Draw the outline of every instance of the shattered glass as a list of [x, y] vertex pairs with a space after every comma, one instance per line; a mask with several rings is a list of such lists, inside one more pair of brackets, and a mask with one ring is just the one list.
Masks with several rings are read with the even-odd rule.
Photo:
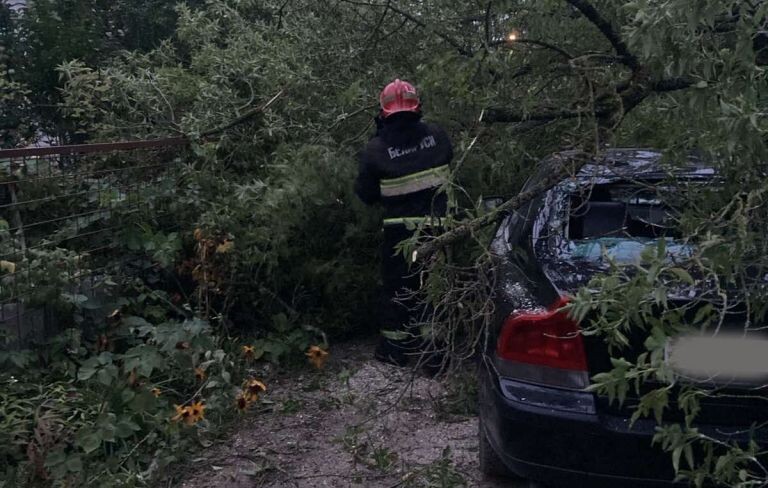
[[[588, 261], [598, 264], [607, 258], [621, 265], [638, 264], [642, 253], [649, 247], [658, 247], [658, 239], [636, 239], [607, 237], [595, 239], [571, 241], [566, 259]], [[667, 237], [666, 242], [667, 257], [672, 260], [689, 258], [693, 254], [694, 248], [690, 245], [676, 243], [671, 239]]]

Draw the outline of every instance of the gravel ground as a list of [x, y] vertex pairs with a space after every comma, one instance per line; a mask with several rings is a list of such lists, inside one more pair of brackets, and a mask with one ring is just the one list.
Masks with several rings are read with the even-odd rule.
[[514, 483], [482, 481], [477, 466], [477, 417], [450, 414], [442, 406], [447, 392], [439, 382], [415, 375], [410, 371], [379, 363], [371, 359], [373, 347], [372, 342], [354, 342], [333, 347], [325, 370], [284, 376], [266, 374], [269, 392], [261, 409], [246, 416], [229, 437], [205, 450], [202, 456], [184, 468], [183, 481], [176, 485], [186, 488], [230, 487], [237, 488], [293, 488], [326, 487], [395, 488], [436, 487], [518, 488]]

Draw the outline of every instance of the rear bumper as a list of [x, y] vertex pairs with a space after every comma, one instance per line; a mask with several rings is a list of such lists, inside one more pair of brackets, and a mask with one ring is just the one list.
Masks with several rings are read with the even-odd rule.
[[607, 415], [583, 413], [571, 413], [509, 400], [500, 390], [499, 382], [491, 372], [481, 374], [480, 399], [480, 414], [487, 438], [496, 452], [510, 470], [521, 476], [555, 486], [594, 488], [654, 488], [678, 486], [672, 481], [675, 477], [671, 462], [671, 455], [651, 445], [656, 425], [653, 420], [639, 420], [630, 428], [628, 418]]

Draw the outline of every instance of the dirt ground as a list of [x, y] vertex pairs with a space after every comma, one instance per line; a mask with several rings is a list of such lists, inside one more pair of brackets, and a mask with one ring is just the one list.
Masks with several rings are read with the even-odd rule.
[[186, 488], [274, 488], [345, 487], [386, 488], [448, 488], [461, 486], [483, 488], [517, 488], [517, 484], [482, 481], [477, 467], [477, 417], [454, 414], [446, 404], [458, 399], [446, 396], [446, 389], [437, 381], [414, 375], [411, 371], [372, 361], [373, 342], [367, 341], [340, 345], [332, 348], [329, 362], [323, 372], [307, 372], [302, 375], [281, 376], [263, 372], [268, 381], [269, 392], [262, 407], [247, 415], [229, 437], [209, 448], [186, 468], [183, 481], [175, 486]]

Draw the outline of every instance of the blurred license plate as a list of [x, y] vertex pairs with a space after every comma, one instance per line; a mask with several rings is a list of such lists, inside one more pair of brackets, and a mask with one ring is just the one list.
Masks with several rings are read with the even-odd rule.
[[746, 337], [739, 335], [697, 336], [692, 335], [678, 337], [668, 342], [665, 353], [666, 361], [680, 377], [700, 382], [713, 382], [719, 384], [730, 383], [754, 385], [768, 383], [768, 338], [761, 336]]

